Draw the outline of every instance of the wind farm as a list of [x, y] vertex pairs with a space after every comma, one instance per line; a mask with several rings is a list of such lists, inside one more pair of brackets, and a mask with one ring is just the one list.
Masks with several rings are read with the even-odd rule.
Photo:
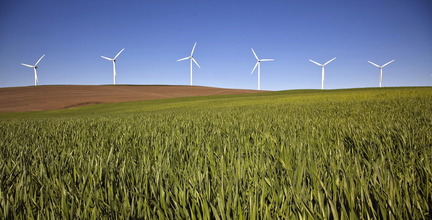
[[[253, 48], [250, 48], [256, 60], [256, 62], [251, 72], [252, 75], [257, 68], [257, 90], [261, 90], [261, 62], [274, 61], [274, 59], [260, 59], [257, 55]], [[190, 55], [186, 57], [176, 60], [179, 61], [189, 60], [190, 64], [190, 86], [193, 86], [193, 62], [197, 67], [201, 68], [200, 66], [193, 56], [197, 43], [195, 42], [192, 48]], [[309, 59], [309, 61], [321, 67], [321, 89], [324, 90], [325, 72], [325, 66], [327, 65], [336, 59], [335, 57], [322, 64], [317, 62], [313, 60]], [[113, 65], [113, 85], [116, 85], [116, 61], [118, 57], [124, 50], [124, 48], [118, 52], [113, 58], [109, 58], [101, 55], [101, 58], [111, 61]], [[38, 85], [37, 68], [38, 63], [40, 62], [45, 55], [45, 54], [33, 65], [21, 63], [21, 65], [28, 67], [33, 68], [34, 72], [34, 86]], [[381, 66], [370, 61], [367, 61], [371, 64], [379, 68], [380, 70], [379, 87], [382, 87], [382, 69], [386, 66], [395, 61], [396, 60], [392, 60]]]
[[374, 7], [363, 1], [218, 1], [107, 1], [10, 2], [2, 5], [0, 34], [0, 219], [320, 219], [432, 219], [432, 127], [432, 81], [430, 75], [432, 55], [431, 3], [425, 0], [410, 2], [384, 0], [374, 2]]
[[[193, 65], [200, 67], [194, 56], [196, 41], [189, 55], [176, 61], [188, 60], [190, 65], [190, 85], [116, 85], [116, 61], [124, 48], [112, 58], [100, 56], [113, 63], [113, 85], [46, 85], [38, 86], [37, 68], [44, 55], [33, 65], [21, 64], [34, 69], [35, 87], [0, 88], [0, 133], [5, 134], [0, 139], [0, 143], [11, 143], [5, 145], [6, 154], [18, 154], [21, 148], [17, 140], [26, 143], [27, 150], [23, 157], [36, 157], [31, 164], [12, 157], [0, 158], [1, 164], [9, 164], [7, 169], [18, 166], [30, 170], [30, 175], [49, 182], [62, 181], [43, 189], [25, 173], [19, 178], [28, 179], [26, 185], [32, 201], [39, 201], [38, 209], [41, 213], [28, 209], [21, 211], [8, 208], [0, 209], [0, 215], [18, 219], [28, 215], [51, 216], [51, 204], [58, 206], [55, 212], [67, 217], [88, 218], [92, 216], [116, 218], [140, 218], [149, 219], [159, 215], [169, 218], [228, 218], [232, 215], [268, 219], [278, 216], [289, 218], [295, 215], [304, 218], [379, 218], [390, 215], [399, 218], [420, 218], [428, 215], [429, 195], [415, 194], [408, 200], [402, 196], [413, 191], [424, 191], [432, 186], [412, 178], [413, 168], [415, 173], [432, 173], [427, 162], [411, 162], [408, 167], [402, 158], [408, 152], [415, 153], [420, 158], [431, 157], [428, 119], [431, 114], [432, 87], [382, 88], [382, 69], [394, 61], [390, 61], [381, 66], [373, 62], [367, 61], [380, 69], [379, 88], [324, 89], [325, 67], [336, 59], [336, 56], [322, 64], [310, 59], [309, 61], [321, 67], [321, 90], [261, 91], [261, 63], [275, 60], [260, 58], [252, 47], [251, 51], [256, 61], [251, 74], [257, 70], [257, 90], [226, 89], [193, 85]], [[30, 206], [17, 184], [25, 185], [7, 180], [7, 195], [15, 195], [11, 201], [11, 208], [23, 202]], [[38, 149], [49, 149], [62, 152], [59, 160], [44, 163], [47, 154]], [[387, 211], [389, 198], [399, 205], [389, 215]], [[100, 186], [87, 184], [87, 179], [99, 179], [107, 185]], [[400, 167], [400, 178], [389, 178], [394, 171], [388, 167]], [[105, 201], [105, 208], [91, 208], [96, 201]], [[404, 183], [404, 187], [386, 188], [377, 182], [389, 185]], [[80, 173], [64, 168], [65, 160], [73, 170], [80, 169]], [[406, 108], [422, 114], [406, 115]], [[193, 204], [203, 210], [196, 213], [189, 204]], [[391, 109], [390, 114], [383, 114], [382, 108]], [[369, 198], [362, 198], [362, 193], [367, 190]], [[75, 188], [83, 188], [84, 193], [77, 193]], [[391, 147], [405, 150], [401, 151], [387, 150]], [[301, 198], [314, 205], [308, 207]], [[369, 199], [374, 199], [377, 203], [371, 205]], [[36, 136], [39, 140], [35, 143], [31, 138]], [[382, 197], [383, 191], [391, 196]], [[86, 201], [80, 206], [76, 201]], [[151, 190], [160, 189], [156, 194]], [[74, 155], [72, 160], [66, 155]], [[53, 192], [61, 197], [53, 197]], [[52, 142], [61, 144], [52, 146]]]
[[[24, 157], [37, 157], [36, 162], [29, 164], [11, 157], [1, 158], [0, 162], [13, 170], [12, 165], [32, 170], [31, 175], [48, 182], [63, 181], [44, 190], [37, 181], [27, 180], [32, 201], [39, 201], [38, 210], [46, 210], [42, 214], [31, 210], [19, 211], [0, 208], [0, 215], [9, 218], [22, 218], [29, 215], [47, 216], [52, 203], [60, 207], [56, 212], [64, 216], [80, 218], [100, 217], [149, 219], [158, 216], [181, 219], [195, 217], [200, 218], [230, 218], [231, 214], [248, 218], [272, 219], [275, 215], [289, 218], [294, 215], [304, 218], [358, 218], [391, 216], [403, 219], [412, 217], [420, 218], [428, 215], [429, 195], [416, 194], [408, 200], [402, 196], [413, 191], [424, 191], [432, 186], [411, 178], [413, 172], [432, 173], [427, 162], [412, 163], [407, 167], [401, 158], [408, 152], [416, 153], [420, 159], [432, 156], [429, 149], [432, 138], [428, 134], [430, 125], [426, 122], [431, 114], [432, 87], [382, 88], [382, 69], [396, 60], [381, 65], [367, 61], [380, 69], [379, 88], [324, 89], [325, 67], [336, 59], [336, 56], [322, 64], [313, 60], [308, 60], [321, 67], [321, 90], [261, 91], [261, 63], [275, 60], [260, 58], [252, 47], [251, 51], [256, 61], [251, 74], [257, 70], [257, 90], [226, 89], [193, 85], [193, 65], [200, 66], [193, 56], [198, 43], [195, 42], [189, 55], [176, 61], [188, 60], [190, 65], [190, 85], [116, 85], [116, 61], [124, 48], [112, 58], [100, 56], [113, 63], [113, 86], [46, 85], [38, 86], [37, 68], [44, 55], [33, 65], [21, 64], [34, 69], [35, 87], [0, 88], [0, 133], [5, 134], [0, 139], [0, 143], [9, 140], [23, 140], [28, 150]], [[11, 208], [27, 201], [17, 183], [9, 180], [7, 194], [14, 196]], [[46, 154], [37, 149], [52, 149], [52, 142], [59, 143], [53, 149], [64, 152], [57, 162], [43, 162]], [[15, 141], [5, 147], [7, 154], [16, 154], [21, 145]], [[65, 169], [63, 164], [73, 154], [75, 159], [68, 165], [74, 170], [84, 166], [83, 174]], [[404, 182], [404, 187], [383, 189], [389, 197], [382, 197], [383, 185], [374, 181], [395, 185]], [[111, 211], [99, 208], [89, 208], [97, 201], [104, 201]], [[87, 185], [87, 179], [97, 179], [108, 184], [103, 186]], [[400, 205], [391, 214], [387, 213], [389, 199]], [[400, 167], [401, 178], [389, 178], [393, 172], [389, 167]], [[309, 194], [307, 201], [315, 205], [307, 206], [301, 198]], [[405, 115], [406, 108], [422, 113]], [[203, 210], [196, 213], [189, 204], [193, 204]], [[381, 108], [392, 109], [390, 113], [383, 115]], [[77, 193], [74, 188], [84, 188], [85, 193]], [[52, 197], [51, 192], [62, 195], [59, 199]], [[41, 140], [34, 143], [30, 137], [36, 136]], [[401, 151], [387, 151], [392, 147], [405, 150]], [[369, 198], [361, 199], [367, 189]], [[94, 169], [101, 170], [103, 174], [95, 174]], [[369, 199], [374, 199], [377, 203], [370, 205]], [[86, 201], [82, 206], [75, 201]], [[89, 155], [99, 159], [86, 159]], [[21, 179], [30, 178], [23, 173]], [[160, 188], [156, 194], [151, 190]], [[65, 136], [72, 140], [64, 141]], [[417, 133], [410, 133], [414, 129]]]

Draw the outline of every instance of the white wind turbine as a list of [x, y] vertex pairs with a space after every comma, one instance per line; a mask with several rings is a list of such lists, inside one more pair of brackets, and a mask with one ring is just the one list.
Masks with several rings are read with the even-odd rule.
[[193, 83], [193, 65], [192, 61], [193, 62], [200, 68], [200, 67], [196, 60], [194, 59], [193, 54], [197, 43], [195, 41], [195, 43], [192, 49], [190, 56], [180, 59], [176, 60], [179, 61], [181, 61], [189, 59], [190, 61], [190, 84], [192, 87]]
[[38, 67], [37, 66], [38, 64], [42, 59], [45, 55], [46, 54], [42, 55], [38, 61], [33, 65], [30, 65], [22, 63], [20, 64], [34, 69], [34, 79], [35, 85], [36, 87], [38, 83], [37, 70]]
[[109, 58], [104, 56], [100, 56], [105, 59], [113, 62], [113, 83], [115, 86], [116, 82], [116, 65], [115, 65], [117, 57], [122, 53], [125, 48], [124, 48], [113, 58]]
[[253, 49], [252, 47], [251, 49], [254, 55], [257, 60], [257, 61], [251, 73], [252, 75], [253, 73], [258, 66], [258, 90], [260, 90], [260, 66], [262, 61], [274, 61], [274, 59], [259, 59], [254, 50]]
[[310, 59], [309, 61], [317, 65], [322, 67], [322, 89], [324, 89], [324, 78], [325, 70], [325, 66], [331, 62], [336, 59], [336, 57], [332, 59], [323, 64], [321, 64], [317, 62]]
[[380, 74], [379, 87], [382, 87], [382, 68], [386, 66], [395, 61], [396, 60], [392, 60], [390, 61], [385, 64], [381, 66], [378, 65], [370, 61], [368, 61], [368, 62], [377, 67], [380, 69]]

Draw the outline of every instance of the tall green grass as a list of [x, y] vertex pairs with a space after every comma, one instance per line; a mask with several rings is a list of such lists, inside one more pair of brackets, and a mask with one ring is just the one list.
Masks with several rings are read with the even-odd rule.
[[0, 217], [11, 219], [31, 218], [44, 219], [156, 218], [169, 219], [431, 219], [432, 197], [432, 88], [388, 88], [326, 91], [294, 91], [274, 92], [250, 95], [202, 97], [100, 105], [59, 111], [0, 115]]

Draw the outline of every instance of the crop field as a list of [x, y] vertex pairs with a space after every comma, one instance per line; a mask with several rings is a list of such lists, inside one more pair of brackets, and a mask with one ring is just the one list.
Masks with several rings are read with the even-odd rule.
[[54, 111], [0, 114], [0, 218], [5, 219], [246, 219], [432, 219], [432, 87], [419, 88], [402, 88], [284, 91], [253, 94], [180, 98], [134, 102], [105, 104]]

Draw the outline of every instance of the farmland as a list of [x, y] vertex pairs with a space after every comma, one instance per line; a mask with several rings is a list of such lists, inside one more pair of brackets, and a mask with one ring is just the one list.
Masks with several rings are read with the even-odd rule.
[[163, 219], [342, 219], [431, 219], [432, 189], [432, 87], [419, 88], [397, 88], [330, 90], [326, 91], [310, 90], [270, 92], [253, 94], [192, 97], [104, 104], [52, 111], [13, 113], [0, 114], [0, 217], [14, 219], [30, 218], [49, 219], [98, 219], [102, 218]]

